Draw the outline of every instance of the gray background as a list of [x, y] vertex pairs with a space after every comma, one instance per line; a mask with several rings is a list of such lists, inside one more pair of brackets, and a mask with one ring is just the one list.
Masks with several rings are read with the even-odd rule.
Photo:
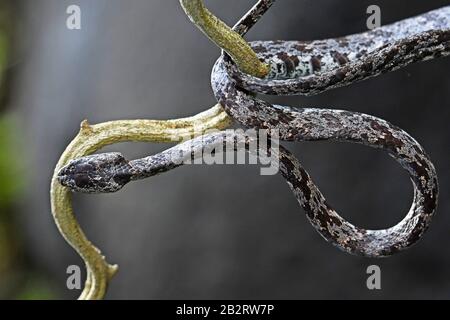
[[[75, 210], [88, 236], [120, 270], [111, 283], [107, 298], [168, 299], [202, 299], [397, 298], [450, 298], [449, 202], [450, 174], [448, 163], [450, 136], [448, 125], [450, 101], [450, 58], [411, 66], [400, 71], [314, 97], [272, 98], [268, 100], [291, 105], [341, 108], [373, 114], [400, 126], [418, 139], [430, 154], [438, 170], [441, 189], [440, 205], [430, 230], [419, 244], [406, 252], [387, 259], [374, 260], [346, 255], [324, 241], [311, 227], [281, 176], [261, 177], [256, 166], [189, 166], [129, 186], [115, 195], [75, 196]], [[49, 183], [54, 166], [65, 147], [78, 131], [79, 122], [87, 117], [91, 123], [127, 118], [167, 119], [193, 115], [215, 104], [209, 82], [211, 68], [220, 52], [187, 19], [176, 0], [86, 0], [82, 1], [41, 0], [25, 2], [22, 8], [21, 49], [16, 58], [19, 69], [12, 104], [20, 110], [29, 157], [28, 195], [22, 205], [21, 219], [31, 262], [52, 279], [62, 298], [76, 298], [79, 292], [65, 290], [66, 266], [83, 263], [60, 236], [52, 220], [49, 205]], [[362, 146], [318, 142], [289, 144], [289, 148], [298, 156], [328, 199], [342, 215], [360, 226], [371, 228], [387, 227], [400, 221], [409, 208], [412, 198], [412, 187], [405, 172], [385, 154]], [[364, 30], [367, 5], [381, 5], [384, 24], [446, 5], [449, 1], [405, 1], [280, 0], [249, 35], [249, 39], [291, 39], [306, 40], [339, 36]], [[211, 10], [231, 25], [255, 2], [250, 0], [206, 1]], [[167, 145], [122, 144], [106, 149], [122, 151], [129, 158], [139, 157], [163, 150]], [[70, 31], [65, 28], [66, 6], [77, 3], [82, 9], [82, 31]], [[372, 292], [366, 289], [366, 267], [374, 263], [382, 266], [382, 291]]]

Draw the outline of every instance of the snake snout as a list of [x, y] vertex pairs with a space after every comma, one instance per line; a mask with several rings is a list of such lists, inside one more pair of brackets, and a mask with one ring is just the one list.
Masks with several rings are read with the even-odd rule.
[[97, 154], [73, 160], [59, 171], [58, 176], [58, 181], [64, 186], [76, 192], [87, 193], [110, 193], [118, 191], [131, 180], [131, 167], [126, 159], [119, 153], [106, 153], [104, 154]]

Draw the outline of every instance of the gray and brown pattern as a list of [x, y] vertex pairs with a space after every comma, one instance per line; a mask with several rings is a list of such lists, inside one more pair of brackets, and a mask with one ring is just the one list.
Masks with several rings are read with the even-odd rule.
[[[437, 205], [438, 193], [438, 186], [435, 169], [420, 145], [405, 132], [380, 119], [367, 115], [344, 111], [334, 110], [304, 109], [298, 113], [286, 111], [288, 116], [279, 119], [281, 123], [302, 121], [300, 130], [307, 140], [324, 140], [347, 141], [365, 144], [372, 147], [384, 149], [399, 162], [402, 167], [407, 170], [414, 184], [415, 195], [413, 206], [401, 223], [389, 229], [373, 231], [356, 227], [341, 217], [334, 211], [297, 158], [283, 147], [279, 149], [280, 172], [287, 181], [298, 201], [304, 209], [309, 220], [319, 233], [326, 239], [347, 252], [372, 257], [387, 256], [409, 247], [419, 240], [428, 227]], [[105, 193], [118, 191], [129, 182], [157, 175], [183, 165], [188, 158], [194, 159], [201, 156], [206, 149], [225, 147], [230, 140], [230, 135], [225, 133], [217, 133], [199, 137], [176, 146], [161, 153], [137, 160], [128, 161], [119, 153], [98, 154], [74, 160], [58, 172], [59, 181], [65, 186], [76, 192], [91, 193]], [[236, 133], [232, 136], [234, 150], [239, 146], [248, 147], [251, 143], [249, 136]], [[272, 157], [276, 157], [277, 149], [271, 149]]]
[[[450, 55], [450, 5], [416, 17], [403, 20], [399, 22], [363, 33], [332, 39], [305, 42], [293, 41], [259, 41], [251, 42], [252, 47], [261, 59], [271, 66], [271, 72], [266, 78], [260, 79], [240, 72], [226, 54], [224, 58], [227, 70], [238, 86], [252, 92], [276, 95], [314, 95], [327, 90], [344, 86], [404, 67], [412, 63]], [[254, 25], [259, 19], [253, 14], [250, 20]], [[247, 26], [243, 31], [247, 32], [251, 27]]]
[[[263, 80], [240, 73], [225, 53], [219, 58], [212, 71], [212, 86], [216, 97], [231, 117], [244, 126], [251, 128], [276, 130], [283, 141], [312, 141], [327, 140], [357, 143], [386, 151], [408, 172], [414, 185], [415, 195], [412, 207], [402, 222], [387, 230], [367, 230], [355, 227], [337, 214], [328, 203], [305, 171], [292, 165], [298, 160], [287, 157], [280, 162], [297, 172], [292, 188], [310, 221], [323, 237], [347, 252], [373, 257], [386, 256], [407, 248], [419, 240], [427, 228], [436, 209], [438, 197], [438, 184], [435, 169], [422, 147], [407, 133], [383, 120], [372, 116], [348, 111], [306, 108], [297, 109], [270, 104], [255, 97], [252, 93], [311, 95], [401, 68], [411, 63], [448, 55], [450, 51], [450, 7], [446, 7], [369, 32], [340, 38], [306, 43], [277, 41], [265, 42], [255, 42], [251, 45], [264, 61], [270, 63], [272, 72]], [[246, 32], [259, 20], [254, 14], [251, 20], [253, 25], [245, 27]]]
[[[280, 171], [288, 183], [311, 223], [323, 237], [346, 252], [372, 257], [388, 256], [407, 248], [417, 242], [428, 228], [437, 206], [438, 196], [438, 183], [434, 166], [420, 144], [404, 131], [379, 118], [364, 114], [340, 110], [305, 108], [299, 109], [273, 105], [254, 97], [250, 92], [260, 92], [276, 94], [312, 94], [360, 80], [416, 62], [448, 54], [448, 28], [449, 6], [416, 18], [406, 20], [378, 31], [337, 39], [307, 43], [291, 42], [254, 42], [253, 47], [265, 59], [273, 59], [271, 76], [265, 79], [255, 79], [239, 73], [225, 55], [220, 58], [213, 69], [212, 84], [215, 95], [228, 113], [239, 123], [250, 128], [276, 130], [281, 139], [289, 141], [313, 141], [326, 140], [357, 143], [387, 151], [409, 174], [414, 186], [414, 199], [412, 207], [403, 220], [394, 227], [383, 230], [366, 230], [353, 225], [341, 217], [330, 205], [297, 159], [283, 147], [279, 148]], [[92, 193], [117, 191], [130, 181], [144, 178], [167, 171], [179, 166], [188, 158], [207, 147], [224, 145], [223, 133], [216, 133], [194, 139], [176, 146], [159, 154], [138, 160], [128, 161], [118, 153], [96, 155], [74, 160], [59, 172], [59, 182], [75, 191]], [[245, 34], [270, 7], [274, 0], [261, 0], [241, 21], [234, 29]], [[236, 133], [234, 139], [247, 147], [250, 142], [248, 138]]]

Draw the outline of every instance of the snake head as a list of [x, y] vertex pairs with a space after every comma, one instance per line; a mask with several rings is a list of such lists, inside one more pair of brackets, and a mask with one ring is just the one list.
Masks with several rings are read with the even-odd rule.
[[61, 184], [75, 192], [88, 193], [111, 193], [116, 192], [123, 188], [131, 179], [132, 175], [132, 168], [127, 160], [119, 153], [104, 153], [84, 157], [77, 159], [71, 161], [58, 172], [57, 179]]

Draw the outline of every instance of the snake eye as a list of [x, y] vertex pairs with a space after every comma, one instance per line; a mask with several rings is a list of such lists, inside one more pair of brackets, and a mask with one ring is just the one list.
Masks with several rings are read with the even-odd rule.
[[120, 185], [124, 185], [131, 181], [131, 177], [129, 173], [119, 173], [115, 175], [114, 178], [113, 178], [116, 183]]
[[85, 174], [75, 174], [74, 178], [75, 184], [78, 188], [83, 189], [87, 189], [91, 183], [89, 177]]

